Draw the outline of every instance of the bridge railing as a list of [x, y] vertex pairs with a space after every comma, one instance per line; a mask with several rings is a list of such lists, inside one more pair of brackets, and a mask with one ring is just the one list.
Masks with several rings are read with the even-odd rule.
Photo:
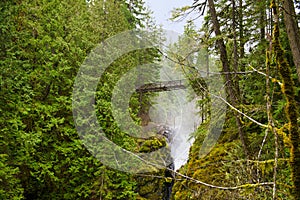
[[142, 93], [147, 92], [154, 92], [167, 91], [181, 89], [185, 89], [186, 87], [187, 82], [184, 78], [183, 80], [176, 80], [168, 81], [164, 81], [153, 83], [151, 83], [145, 84], [140, 87], [136, 89], [136, 92]]

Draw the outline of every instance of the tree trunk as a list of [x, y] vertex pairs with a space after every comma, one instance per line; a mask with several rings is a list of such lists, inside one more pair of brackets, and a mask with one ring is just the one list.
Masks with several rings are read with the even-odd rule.
[[259, 5], [258, 5], [260, 9], [259, 13], [260, 17], [259, 21], [260, 27], [260, 40], [263, 41], [264, 41], [265, 37], [266, 37], [266, 33], [265, 29], [266, 25], [266, 14], [265, 1], [263, 0], [259, 0]]
[[[231, 0], [232, 6], [232, 20], [233, 44], [233, 71], [235, 72], [233, 80], [235, 88], [235, 94], [240, 94], [239, 79], [239, 77], [237, 73], [239, 70], [239, 60], [238, 49], [237, 36], [236, 25], [237, 23], [236, 16], [238, 12], [236, 11], [236, 7], [235, 0]], [[240, 95], [236, 95], [236, 98], [240, 100], [238, 101], [241, 102], [241, 98]]]
[[[240, 44], [239, 49], [240, 59], [243, 59], [245, 54], [245, 48], [244, 50], [245, 43], [244, 34], [243, 13], [244, 10], [243, 5], [243, 0], [239, 0], [239, 11], [238, 16], [239, 14], [238, 18], [239, 22], [239, 40]], [[245, 66], [242, 62], [240, 69], [243, 73], [245, 70]]]
[[289, 123], [289, 127], [290, 151], [290, 159], [291, 177], [293, 185], [293, 189], [292, 194], [296, 200], [300, 200], [300, 152], [299, 147], [300, 141], [299, 132], [299, 128], [297, 120], [298, 118], [298, 110], [295, 96], [294, 83], [291, 76], [291, 72], [290, 67], [284, 55], [284, 52], [280, 44], [279, 37], [280, 33], [279, 32], [279, 24], [277, 6], [274, 0], [272, 0], [271, 4], [274, 14], [275, 19], [274, 28], [274, 33], [273, 31], [274, 38], [272, 44], [274, 53], [275, 53], [276, 60], [278, 71], [281, 77], [283, 85], [281, 87], [284, 95], [286, 99], [286, 108], [285, 112]]
[[[230, 73], [230, 68], [227, 53], [225, 44], [223, 39], [219, 37], [216, 42], [218, 47], [220, 51], [220, 57], [222, 64], [223, 69], [222, 69], [225, 74], [226, 86], [226, 91], [229, 97], [230, 103], [235, 107], [237, 106], [239, 102], [238, 101], [237, 94], [235, 94], [234, 88], [234, 84], [232, 80], [232, 77]], [[221, 36], [220, 25], [217, 16], [214, 1], [212, 0], [208, 0], [209, 11], [211, 16], [212, 23], [213, 23], [214, 30], [216, 37]], [[236, 123], [238, 128], [239, 135], [243, 148], [245, 154], [248, 159], [249, 155], [249, 154], [247, 146], [246, 138], [242, 128], [241, 115], [238, 113], [236, 113], [235, 116]]]
[[284, 0], [283, 3], [284, 12], [283, 10], [284, 15], [284, 19], [287, 33], [293, 57], [293, 60], [296, 67], [298, 78], [299, 83], [300, 81], [300, 35], [298, 26], [296, 18], [295, 7], [294, 9], [294, 4], [293, 0]]

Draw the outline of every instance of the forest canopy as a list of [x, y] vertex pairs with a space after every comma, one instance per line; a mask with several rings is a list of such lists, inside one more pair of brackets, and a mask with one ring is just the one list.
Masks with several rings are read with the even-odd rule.
[[[192, 4], [173, 10], [173, 21], [191, 14], [198, 16], [185, 25], [184, 32], [174, 44], [163, 48], [164, 53], [158, 48], [165, 33], [158, 27], [143, 0], [50, 0], [2, 0], [0, 4], [0, 86], [0, 199], [133, 199], [181, 199], [300, 199], [300, 116], [300, 34], [299, 30], [300, 2], [291, 0], [252, 1], [246, 0], [194, 0]], [[128, 31], [146, 29], [151, 37], [157, 43], [155, 47], [133, 50], [115, 60], [106, 68], [98, 82], [93, 102], [77, 102], [79, 106], [92, 105], [101, 128], [105, 133], [105, 138], [117, 145], [124, 151], [139, 155], [156, 152], [164, 153], [153, 157], [166, 165], [158, 170], [156, 162], [149, 163], [148, 173], [136, 174], [118, 170], [103, 163], [93, 155], [78, 133], [76, 126], [89, 120], [89, 116], [79, 113], [80, 121], [74, 120], [74, 84], [81, 66], [86, 64], [88, 70], [90, 60], [86, 60], [99, 44], [109, 45], [109, 39]], [[194, 128], [189, 141], [194, 141], [189, 151], [187, 162], [177, 170], [173, 169], [176, 158], [169, 157], [172, 153], [173, 130], [163, 125], [157, 126], [150, 118], [152, 101], [159, 95], [150, 92], [142, 93], [134, 92], [125, 103], [126, 90], [112, 91], [124, 75], [137, 66], [144, 65], [142, 76], [139, 72], [134, 72], [127, 78], [136, 82], [143, 80], [158, 81], [161, 62], [184, 72], [184, 78], [194, 92], [188, 89], [190, 96], [198, 95], [195, 109], [200, 124]], [[148, 125], [149, 138], [136, 137], [131, 126], [120, 127], [116, 120], [126, 121], [124, 110], [113, 111], [115, 103], [126, 104], [130, 118], [138, 126]], [[215, 145], [203, 157], [199, 152], [214, 139], [206, 140], [212, 125], [222, 129]], [[214, 77], [222, 82], [223, 96], [219, 90], [209, 87], [215, 84], [204, 77]], [[136, 167], [133, 163], [119, 163], [115, 155], [114, 164], [125, 168]], [[193, 21], [203, 19], [202, 27], [197, 27]], [[188, 56], [177, 57], [171, 52], [181, 52]], [[220, 106], [225, 115], [214, 113]], [[103, 53], [101, 59], [109, 60], [111, 56]], [[111, 101], [116, 95], [121, 97], [115, 102]], [[214, 97], [223, 104], [214, 104]], [[87, 130], [93, 130], [94, 126], [90, 123]], [[96, 137], [87, 140], [103, 140]], [[132, 45], [124, 39], [125, 45]], [[165, 101], [163, 106], [171, 106]], [[81, 93], [88, 94], [89, 90]]]

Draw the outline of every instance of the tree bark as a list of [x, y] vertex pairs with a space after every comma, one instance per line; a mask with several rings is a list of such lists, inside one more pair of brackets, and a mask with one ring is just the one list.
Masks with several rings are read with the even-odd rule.
[[[237, 11], [235, 1], [237, 0], [231, 0], [232, 6], [232, 20], [233, 44], [233, 71], [235, 72], [233, 81], [234, 83], [235, 89], [235, 93], [238, 94], [240, 94], [239, 80], [239, 77], [237, 73], [239, 70], [239, 59], [238, 50], [237, 35], [236, 26], [237, 22], [236, 17], [238, 12]], [[240, 95], [239, 95], [235, 97], [239, 99], [239, 102], [241, 102], [241, 98]]]
[[[220, 51], [220, 57], [222, 64], [222, 69], [225, 74], [226, 85], [225, 87], [231, 104], [235, 107], [239, 104], [238, 99], [234, 89], [234, 85], [231, 74], [230, 73], [230, 67], [228, 59], [226, 47], [222, 38], [218, 38], [216, 42], [218, 47]], [[221, 36], [220, 25], [217, 16], [214, 1], [212, 0], [208, 0], [209, 11], [211, 16], [211, 18], [213, 25], [214, 30], [216, 37]], [[246, 139], [245, 134], [242, 128], [242, 124], [241, 117], [242, 117], [239, 113], [235, 113], [235, 118], [238, 129], [239, 136], [243, 147], [244, 152], [247, 158], [249, 157], [249, 151], [248, 153], [247, 143]]]
[[293, 194], [294, 199], [299, 200], [300, 198], [300, 152], [299, 145], [300, 143], [299, 128], [297, 120], [299, 115], [298, 114], [298, 109], [297, 107], [293, 79], [292, 81], [291, 71], [290, 67], [284, 55], [284, 52], [280, 44], [279, 38], [280, 34], [279, 29], [279, 19], [278, 15], [277, 6], [274, 0], [272, 0], [271, 5], [275, 18], [274, 29], [273, 33], [274, 37], [272, 44], [275, 55], [277, 67], [282, 80], [283, 85], [281, 86], [282, 92], [286, 99], [286, 108], [285, 112], [289, 123], [289, 127], [290, 151], [290, 159], [291, 177], [293, 185], [292, 196]]
[[[239, 49], [240, 59], [243, 59], [245, 54], [245, 50], [244, 48], [245, 44], [244, 33], [244, 27], [243, 20], [244, 22], [243, 15], [243, 10], [244, 12], [243, 4], [243, 0], [239, 0], [239, 6], [238, 4], [239, 10], [238, 16], [239, 24], [239, 40], [240, 44]], [[243, 73], [245, 70], [245, 66], [242, 62], [240, 69]]]
[[293, 57], [293, 60], [296, 67], [298, 78], [299, 84], [300, 82], [300, 35], [298, 25], [297, 23], [295, 9], [293, 0], [284, 0], [283, 3], [284, 13], [284, 19], [287, 33]]
[[259, 0], [259, 5], [258, 5], [260, 9], [259, 13], [260, 17], [259, 19], [260, 29], [260, 40], [263, 41], [264, 41], [266, 34], [265, 28], [266, 26], [266, 14], [265, 1], [263, 0]]

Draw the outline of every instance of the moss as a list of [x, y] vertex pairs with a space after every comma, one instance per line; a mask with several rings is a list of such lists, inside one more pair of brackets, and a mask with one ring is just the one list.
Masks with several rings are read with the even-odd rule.
[[284, 130], [285, 128], [285, 126], [281, 127], [280, 129], [276, 129], [276, 133], [277, 132], [279, 136], [281, 136], [283, 141], [285, 145], [285, 146], [290, 147], [292, 146], [291, 141], [287, 134], [286, 134]]
[[[224, 166], [223, 160], [230, 160], [231, 151], [232, 153], [237, 147], [236, 143], [239, 141], [237, 140], [222, 144], [218, 143], [206, 157], [200, 159], [198, 156], [201, 145], [199, 142], [202, 139], [197, 138], [191, 149], [190, 154], [190, 158], [187, 164], [181, 170], [180, 168], [180, 173], [184, 174], [195, 179], [200, 180], [204, 182], [212, 184], [229, 186], [231, 186], [227, 184], [235, 184], [235, 173], [234, 175], [228, 167]], [[176, 181], [173, 188], [174, 194], [174, 199], [178, 200], [193, 199], [234, 199], [237, 191], [226, 191], [213, 189], [203, 185], [195, 183], [189, 180]], [[230, 178], [226, 179], [226, 173]], [[180, 179], [182, 177], [177, 177]]]
[[156, 135], [158, 136], [154, 136], [147, 139], [141, 140], [143, 139], [139, 139], [139, 147], [138, 151], [143, 153], [155, 151], [163, 147], [166, 147], [167, 145], [166, 138], [160, 135]]
[[[146, 176], [138, 176], [134, 179], [137, 181], [138, 189], [137, 187], [137, 192], [140, 196], [136, 199], [161, 199], [164, 194], [164, 188], [166, 183], [169, 184], [174, 180], [170, 177], [165, 177], [167, 172], [166, 169], [159, 169], [155, 172], [151, 173]], [[146, 153], [153, 152], [161, 148], [166, 147], [167, 153], [168, 154], [169, 151], [166, 139], [164, 136], [160, 135], [155, 135], [157, 136], [153, 136], [146, 139], [138, 139], [137, 141], [139, 145], [138, 152]], [[169, 163], [170, 155], [166, 155], [165, 154], [166, 152], [164, 151], [163, 155], [157, 155], [159, 160], [163, 159], [165, 163]]]
[[145, 146], [145, 145], [141, 147], [140, 146], [139, 152], [151, 152], [151, 148], [149, 146]]
[[[273, 36], [274, 34], [273, 45], [273, 50], [276, 58], [277, 68], [283, 83], [281, 87], [283, 93], [285, 97], [287, 102], [285, 111], [289, 124], [288, 130], [289, 130], [290, 153], [290, 157], [291, 177], [293, 184], [293, 189], [292, 193], [295, 199], [300, 199], [300, 153], [299, 146], [300, 140], [299, 133], [299, 129], [297, 121], [298, 115], [297, 107], [295, 97], [294, 83], [292, 79], [290, 67], [285, 57], [284, 52], [280, 44], [279, 38], [280, 34], [279, 26], [277, 20], [274, 25]], [[274, 0], [272, 0], [271, 6], [272, 6], [275, 16], [277, 13], [277, 7]]]

